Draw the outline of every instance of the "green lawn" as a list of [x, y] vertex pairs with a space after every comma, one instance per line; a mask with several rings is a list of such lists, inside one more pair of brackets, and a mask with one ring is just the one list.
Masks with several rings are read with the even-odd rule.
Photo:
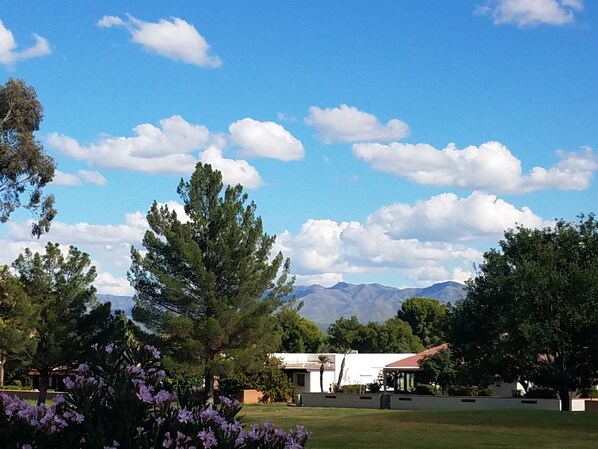
[[396, 448], [416, 449], [447, 448], [465, 449], [494, 448], [523, 448], [527, 449], [546, 448], [598, 448], [598, 415], [586, 413], [569, 413], [538, 411], [479, 411], [471, 412], [435, 411], [404, 411], [293, 407], [278, 405], [247, 405], [243, 409], [245, 423], [271, 422], [288, 430], [301, 422], [312, 434], [307, 445], [307, 449]]

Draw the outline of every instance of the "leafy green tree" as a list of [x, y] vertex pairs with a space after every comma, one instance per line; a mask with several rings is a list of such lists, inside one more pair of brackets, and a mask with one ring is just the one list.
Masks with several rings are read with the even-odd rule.
[[328, 348], [332, 352], [345, 352], [351, 349], [356, 349], [352, 347], [357, 343], [359, 332], [362, 327], [362, 325], [356, 316], [353, 316], [349, 318], [340, 317], [328, 327], [326, 340]]
[[286, 306], [275, 315], [276, 321], [276, 325], [280, 333], [280, 347], [277, 349], [281, 352], [316, 353], [322, 350], [324, 342], [324, 334], [315, 323], [303, 317], [296, 311]]
[[104, 334], [106, 323], [110, 316], [110, 304], [100, 305], [96, 302], [95, 289], [92, 283], [97, 275], [88, 255], [71, 246], [67, 254], [63, 254], [58, 244], [47, 243], [44, 254], [32, 253], [28, 248], [13, 264], [25, 292], [31, 299], [32, 303], [39, 309], [38, 316], [34, 322], [35, 334], [38, 342], [37, 349], [32, 358], [32, 366], [40, 372], [39, 403], [45, 402], [49, 376], [52, 369], [62, 366], [68, 367], [82, 359], [98, 336]]
[[459, 366], [455, 360], [449, 348], [440, 350], [434, 354], [424, 357], [419, 363], [421, 371], [418, 375], [421, 381], [428, 383], [433, 383], [438, 385], [442, 390], [443, 394], [446, 394], [448, 387], [456, 384], [459, 371]]
[[[26, 85], [23, 81], [11, 79], [4, 85], [0, 85], [0, 222], [4, 223], [17, 208], [22, 207], [30, 210], [35, 215], [31, 233], [38, 237], [49, 230], [51, 222], [56, 214], [53, 195], [43, 196], [42, 189], [54, 178], [55, 166], [53, 159], [43, 152], [43, 147], [35, 140], [34, 132], [39, 130], [40, 123], [43, 117], [43, 109], [37, 98], [34, 88]], [[23, 203], [23, 196], [27, 196], [27, 200]]]
[[18, 279], [11, 274], [7, 266], [0, 266], [0, 386], [4, 385], [4, 376], [6, 364], [10, 361], [31, 357], [37, 343], [34, 332], [34, 324], [37, 318], [37, 311]]
[[224, 187], [221, 174], [210, 166], [199, 163], [189, 181], [181, 180], [178, 189], [188, 220], [180, 220], [175, 212], [154, 202], [147, 216], [149, 228], [143, 239], [145, 253], [133, 248], [129, 278], [136, 291], [133, 317], [170, 344], [180, 344], [184, 341], [196, 351], [181, 355], [203, 367], [206, 403], [213, 402], [214, 376], [223, 374], [230, 365], [249, 358], [246, 353], [259, 354], [274, 350], [271, 334], [274, 324], [273, 312], [279, 308], [285, 295], [289, 294], [293, 284], [287, 280], [290, 264], [280, 253], [271, 260], [270, 255], [275, 238], [264, 233], [261, 219], [256, 214], [256, 205], [252, 202], [247, 205], [247, 196], [240, 185]]
[[539, 230], [520, 227], [505, 232], [505, 238], [499, 242], [500, 250], [492, 249], [487, 252], [475, 278], [467, 284], [467, 297], [457, 304], [453, 316], [449, 340], [456, 356], [462, 358], [468, 370], [487, 376], [499, 375], [507, 381], [526, 380], [551, 389], [559, 395], [563, 410], [569, 410], [570, 398], [596, 380], [598, 372], [598, 224], [593, 215], [582, 216], [577, 223], [558, 222], [552, 227]]
[[418, 337], [414, 335], [411, 328], [407, 323], [396, 318], [392, 318], [383, 324], [372, 322], [365, 324], [360, 323], [354, 315], [351, 319], [341, 318], [331, 324], [328, 330], [328, 343], [331, 350], [345, 352], [350, 349], [365, 353], [376, 353], [395, 352], [399, 353], [412, 352], [419, 352], [424, 349]]
[[445, 335], [447, 311], [449, 310], [449, 306], [445, 304], [441, 304], [438, 300], [430, 298], [415, 297], [405, 300], [398, 312], [397, 317], [410, 325], [414, 333], [421, 341], [426, 348], [430, 348], [440, 344], [445, 343], [446, 335]]

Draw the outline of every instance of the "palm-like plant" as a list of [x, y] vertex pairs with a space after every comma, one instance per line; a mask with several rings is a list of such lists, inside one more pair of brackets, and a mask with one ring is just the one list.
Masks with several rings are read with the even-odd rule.
[[321, 391], [323, 394], [324, 390], [323, 381], [324, 374], [325, 364], [330, 362], [330, 358], [326, 355], [320, 355], [318, 356], [318, 360], [320, 363], [320, 385]]

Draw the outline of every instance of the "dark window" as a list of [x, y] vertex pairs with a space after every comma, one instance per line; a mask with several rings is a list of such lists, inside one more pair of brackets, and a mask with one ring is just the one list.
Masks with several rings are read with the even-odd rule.
[[304, 387], [305, 385], [305, 374], [296, 374], [296, 385], [300, 387]]

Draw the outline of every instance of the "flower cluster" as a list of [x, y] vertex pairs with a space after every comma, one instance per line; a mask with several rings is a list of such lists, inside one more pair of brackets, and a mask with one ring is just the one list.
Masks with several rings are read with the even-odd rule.
[[239, 449], [302, 449], [307, 441], [308, 433], [300, 426], [288, 433], [269, 424], [254, 425], [247, 429], [236, 417], [241, 409], [239, 402], [221, 397], [217, 407], [202, 407], [191, 396], [197, 397], [198, 388], [180, 393], [181, 397], [163, 388], [164, 372], [159, 366], [160, 354], [153, 346], [118, 348], [112, 344], [102, 348], [96, 347], [97, 359], [89, 364], [81, 364], [70, 379], [65, 382], [68, 392], [63, 396], [57, 396], [54, 405], [33, 407], [20, 400], [0, 394], [0, 439], [8, 448], [25, 449], [67, 448], [86, 449], [148, 449], [152, 448], [181, 449], [203, 449], [216, 448]]

